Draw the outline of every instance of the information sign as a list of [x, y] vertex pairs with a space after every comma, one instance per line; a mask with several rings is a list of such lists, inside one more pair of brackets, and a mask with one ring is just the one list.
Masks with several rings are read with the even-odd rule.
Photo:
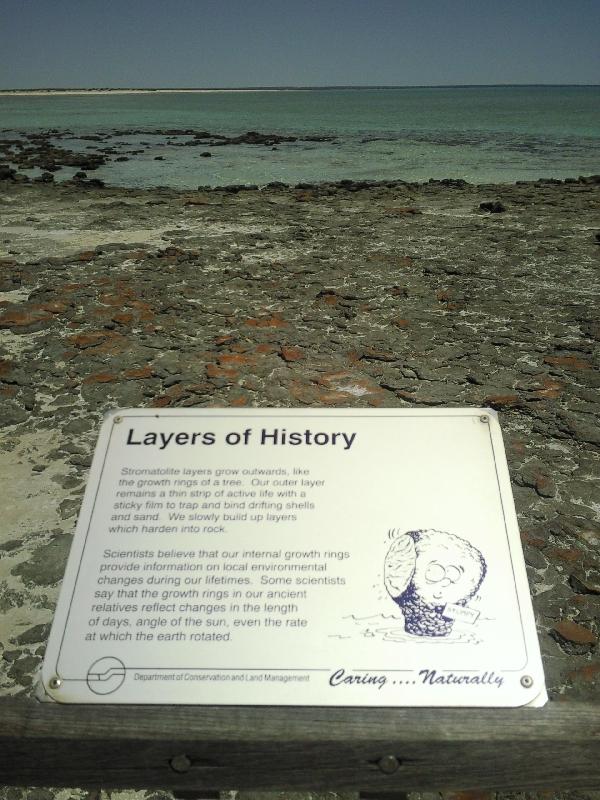
[[128, 409], [109, 414], [101, 429], [42, 671], [44, 697], [64, 703], [140, 703], [361, 706], [539, 706], [547, 700], [537, 637], [500, 428], [495, 413], [488, 409], [443, 409], [420, 410], [376, 409]]

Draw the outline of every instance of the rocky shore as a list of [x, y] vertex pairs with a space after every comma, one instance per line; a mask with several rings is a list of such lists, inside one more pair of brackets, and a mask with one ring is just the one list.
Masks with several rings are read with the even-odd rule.
[[86, 176], [61, 184], [22, 181], [6, 166], [0, 186], [0, 408], [4, 524], [0, 540], [0, 690], [5, 694], [28, 694], [42, 655], [101, 417], [106, 410], [121, 406], [292, 406], [363, 407], [490, 406], [500, 412], [550, 695], [553, 701], [598, 701], [600, 670], [597, 655], [600, 624], [600, 513], [597, 482], [600, 471], [600, 323], [598, 313], [600, 184], [597, 178], [475, 187], [459, 180], [412, 184], [399, 181], [219, 189], [194, 191], [113, 189], [89, 183]]

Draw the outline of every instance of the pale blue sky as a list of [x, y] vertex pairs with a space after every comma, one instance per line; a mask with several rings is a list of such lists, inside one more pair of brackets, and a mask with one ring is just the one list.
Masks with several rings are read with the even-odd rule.
[[61, 0], [0, 0], [0, 88], [68, 87], [193, 87], [289, 85], [432, 85], [516, 83], [600, 83], [600, 1], [594, 0], [318, 0]]

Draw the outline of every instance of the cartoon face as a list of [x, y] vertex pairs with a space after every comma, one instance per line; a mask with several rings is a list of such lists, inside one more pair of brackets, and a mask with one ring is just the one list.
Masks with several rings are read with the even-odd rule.
[[448, 547], [443, 543], [430, 543], [426, 550], [417, 557], [413, 582], [418, 588], [419, 595], [424, 602], [433, 606], [442, 606], [448, 603], [456, 603], [469, 596], [473, 588], [473, 573], [469, 570], [470, 564], [461, 563], [455, 548]]

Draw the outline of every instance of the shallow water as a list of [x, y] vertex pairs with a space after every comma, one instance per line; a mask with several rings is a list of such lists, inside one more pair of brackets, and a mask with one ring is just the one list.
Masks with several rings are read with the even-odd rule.
[[[476, 183], [533, 180], [542, 177], [564, 178], [600, 172], [600, 87], [507, 87], [347, 89], [69, 96], [0, 96], [0, 135], [13, 136], [12, 131], [70, 130], [74, 136], [128, 129], [148, 131], [142, 135], [117, 136], [100, 145], [134, 149], [144, 140], [144, 152], [125, 162], [110, 162], [93, 174], [113, 185], [146, 186], [164, 185], [191, 188], [201, 185], [338, 180], [343, 179], [403, 179], [413, 181], [452, 177]], [[249, 130], [290, 135], [335, 135], [334, 142], [293, 142], [271, 146], [235, 145], [208, 148], [180, 146], [187, 137], [170, 139], [149, 132], [163, 128], [204, 130], [234, 136]], [[58, 142], [74, 150], [99, 146], [84, 140], [64, 139]], [[58, 177], [69, 177], [73, 170], [63, 169]], [[206, 148], [212, 153], [210, 158], [199, 156]]]

